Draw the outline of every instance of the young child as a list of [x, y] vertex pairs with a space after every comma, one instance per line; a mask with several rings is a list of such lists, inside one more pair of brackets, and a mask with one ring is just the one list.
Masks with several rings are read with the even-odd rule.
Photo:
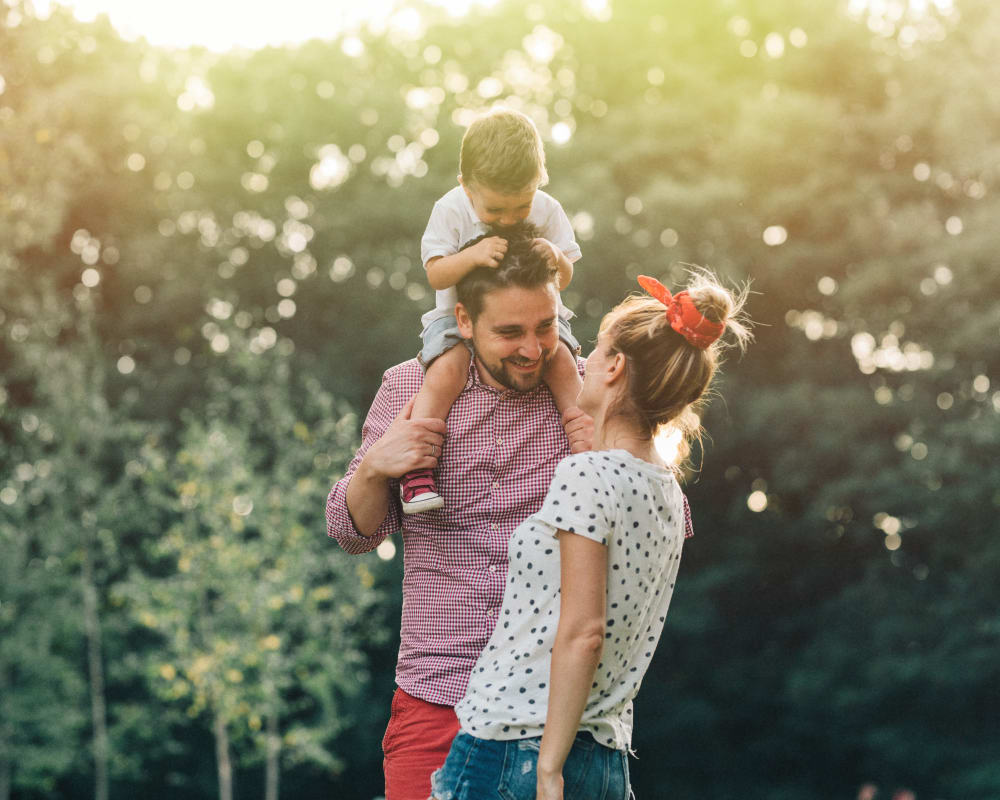
[[[507, 248], [506, 239], [491, 235], [462, 250], [463, 244], [491, 231], [510, 229], [527, 221], [538, 233], [534, 245], [559, 272], [560, 289], [565, 289], [573, 276], [573, 263], [582, 255], [566, 213], [555, 199], [538, 189], [547, 183], [542, 142], [536, 127], [526, 115], [500, 107], [475, 120], [466, 131], [461, 144], [459, 184], [436, 202], [420, 245], [429, 283], [436, 291], [436, 307], [422, 317], [422, 348], [418, 358], [426, 371], [424, 383], [416, 396], [412, 416], [445, 419], [467, 381], [471, 354], [458, 330], [455, 314], [456, 297], [455, 286], [469, 271], [482, 266], [495, 268], [501, 264]], [[558, 325], [561, 342], [543, 376], [561, 413], [574, 406], [581, 384], [576, 362], [579, 346], [568, 325], [573, 313], [560, 304]], [[405, 474], [399, 483], [403, 512], [409, 514], [440, 508], [443, 504], [430, 469]]]

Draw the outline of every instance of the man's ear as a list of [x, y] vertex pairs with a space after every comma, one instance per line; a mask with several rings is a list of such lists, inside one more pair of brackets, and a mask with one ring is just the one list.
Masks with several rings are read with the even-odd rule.
[[463, 338], [471, 339], [473, 334], [473, 323], [470, 315], [462, 303], [457, 303], [455, 309], [456, 317], [459, 331]]

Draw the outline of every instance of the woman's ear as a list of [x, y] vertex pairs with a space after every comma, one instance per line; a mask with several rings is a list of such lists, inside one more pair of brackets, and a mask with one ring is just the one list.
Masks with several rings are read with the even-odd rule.
[[626, 363], [626, 359], [624, 354], [620, 352], [616, 352], [613, 359], [608, 363], [607, 372], [607, 380], [608, 384], [612, 384], [625, 376]]

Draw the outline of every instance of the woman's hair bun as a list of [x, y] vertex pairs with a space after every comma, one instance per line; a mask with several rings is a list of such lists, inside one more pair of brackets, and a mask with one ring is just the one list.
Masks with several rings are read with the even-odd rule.
[[749, 292], [749, 285], [745, 285], [735, 290], [731, 291], [721, 284], [716, 277], [706, 270], [693, 270], [686, 290], [700, 313], [711, 321], [725, 325], [727, 333], [731, 333], [737, 345], [743, 350], [752, 339], [749, 323], [743, 311]]

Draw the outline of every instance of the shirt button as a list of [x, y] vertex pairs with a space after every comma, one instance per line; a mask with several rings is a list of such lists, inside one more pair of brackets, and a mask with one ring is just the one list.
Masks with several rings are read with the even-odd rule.
[[500, 485], [499, 482], [500, 481], [495, 481], [492, 486], [493, 486], [494, 489], [498, 489]]
[[495, 531], [499, 531], [499, 527], [500, 527], [498, 523], [493, 523], [492, 525], [492, 529]]
[[503, 443], [503, 439], [501, 438], [497, 438], [496, 443], [498, 445], [502, 445]]
[[490, 617], [493, 617], [496, 613], [494, 609], [491, 608], [486, 610], [486, 615]]
[[489, 571], [493, 573], [494, 573], [498, 570], [497, 569], [496, 565], [493, 564], [489, 565]]

